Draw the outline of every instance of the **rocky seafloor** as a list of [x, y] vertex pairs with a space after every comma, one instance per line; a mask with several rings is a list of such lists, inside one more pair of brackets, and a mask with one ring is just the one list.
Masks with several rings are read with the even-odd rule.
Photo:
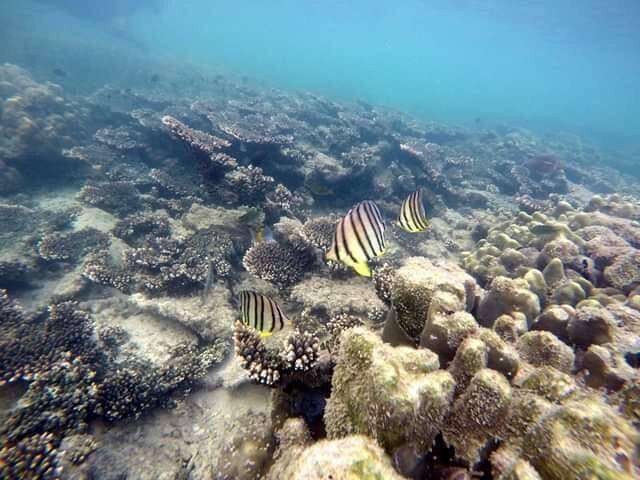
[[[292, 93], [257, 87], [230, 77], [217, 77], [208, 92], [121, 89], [107, 86], [87, 97], [69, 96], [57, 84], [36, 81], [21, 67], [3, 64], [0, 73], [0, 477], [56, 479], [353, 479], [357, 478], [468, 479], [632, 479], [640, 476], [640, 183], [610, 167], [608, 154], [570, 136], [539, 136], [525, 130], [506, 127], [465, 129], [424, 121], [362, 102], [340, 103], [308, 93]], [[370, 280], [325, 260], [336, 220], [356, 202], [374, 199], [387, 219], [388, 251], [374, 262]], [[239, 322], [237, 296], [242, 289], [253, 289], [277, 299], [292, 323], [267, 340]], [[393, 225], [401, 201], [416, 188], [422, 188], [431, 225], [426, 233], [408, 234]], [[255, 241], [264, 224], [273, 228], [274, 241]]]

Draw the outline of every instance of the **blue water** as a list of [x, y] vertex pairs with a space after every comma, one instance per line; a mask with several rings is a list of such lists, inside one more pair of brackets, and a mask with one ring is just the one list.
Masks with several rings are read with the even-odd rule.
[[[15, 0], [3, 0], [3, 24], [9, 24], [7, 48], [0, 50], [0, 60], [20, 61], [26, 44], [31, 46], [26, 62], [55, 65], [63, 61], [76, 80], [117, 82], [125, 78], [130, 80], [149, 62], [163, 62], [179, 70], [182, 63], [232, 72], [275, 87], [309, 90], [341, 99], [360, 99], [393, 107], [424, 118], [465, 125], [505, 123], [545, 131], [567, 131], [610, 146], [635, 145], [640, 127], [640, 28], [640, 2], [633, 0], [590, 0], [482, 1], [444, 0], [395, 2], [375, 0], [326, 1], [286, 0], [254, 1], [243, 0], [103, 1], [113, 8], [91, 11], [85, 6], [68, 16], [70, 1], [47, 0], [33, 3]], [[65, 4], [67, 13], [61, 13], [51, 6]]]

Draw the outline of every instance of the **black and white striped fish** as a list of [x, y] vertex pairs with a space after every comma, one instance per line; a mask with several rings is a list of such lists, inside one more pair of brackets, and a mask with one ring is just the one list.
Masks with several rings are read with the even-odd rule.
[[329, 260], [341, 262], [353, 268], [358, 274], [368, 277], [372, 274], [367, 262], [373, 258], [382, 255], [385, 249], [385, 225], [379, 209], [373, 201], [366, 200], [357, 204], [338, 222], [334, 235], [333, 244], [326, 257]]
[[398, 219], [399, 226], [405, 231], [414, 233], [417, 232], [421, 232], [427, 229], [429, 225], [423, 204], [422, 195], [422, 191], [419, 189], [412, 193], [403, 201]]
[[281, 330], [288, 319], [278, 304], [267, 296], [251, 291], [241, 291], [240, 296], [242, 322], [252, 327], [259, 332], [261, 337], [267, 337], [277, 330]]

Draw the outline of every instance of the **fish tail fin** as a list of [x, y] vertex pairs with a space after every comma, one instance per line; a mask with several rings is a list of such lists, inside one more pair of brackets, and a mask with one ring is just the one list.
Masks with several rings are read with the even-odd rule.
[[371, 277], [372, 275], [369, 265], [365, 262], [361, 262], [363, 263], [354, 263], [352, 266], [355, 271], [360, 275], [366, 277]]

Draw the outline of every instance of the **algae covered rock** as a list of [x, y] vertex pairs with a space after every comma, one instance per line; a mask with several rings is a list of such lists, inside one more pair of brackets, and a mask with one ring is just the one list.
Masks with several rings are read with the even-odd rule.
[[589, 397], [570, 401], [541, 420], [539, 425], [526, 437], [523, 451], [528, 460], [544, 478], [560, 480], [569, 479], [593, 479], [630, 480], [637, 477], [639, 472], [634, 462], [639, 439], [637, 430], [612, 408], [596, 397]]
[[560, 371], [553, 367], [549, 366], [542, 366], [531, 371], [522, 380], [520, 386], [525, 389], [533, 392], [543, 397], [550, 402], [561, 402], [567, 399], [578, 389], [575, 380], [569, 375]]
[[454, 446], [457, 456], [473, 464], [479, 460], [480, 451], [496, 434], [503, 419], [507, 416], [511, 400], [512, 392], [508, 381], [503, 375], [496, 371], [489, 369], [481, 369], [472, 379], [466, 390], [456, 400], [445, 423], [443, 430], [444, 439], [449, 445]]
[[517, 348], [523, 359], [536, 366], [551, 366], [562, 372], [569, 373], [572, 371], [575, 357], [573, 350], [552, 334], [548, 332], [540, 331], [530, 331], [518, 339]]
[[370, 479], [401, 480], [403, 477], [396, 473], [389, 458], [374, 440], [360, 435], [353, 435], [341, 439], [327, 440], [320, 441], [305, 449], [298, 455], [294, 457], [285, 454], [275, 463], [266, 477], [267, 480], [287, 479], [292, 480], [349, 480]]
[[313, 276], [296, 285], [291, 289], [291, 300], [301, 305], [305, 310], [314, 315], [328, 319], [341, 313], [348, 313], [372, 319], [378, 319], [382, 317], [387, 308], [383, 302], [377, 296], [374, 288], [366, 278], [360, 278], [345, 280], [334, 280], [317, 276]]
[[422, 257], [410, 257], [404, 261], [401, 267], [396, 271], [391, 295], [391, 299], [396, 308], [398, 315], [398, 323], [410, 337], [417, 338], [420, 334], [429, 318], [441, 312], [470, 311], [474, 305], [477, 287], [475, 280], [456, 265], [447, 263], [434, 263]]
[[616, 288], [627, 291], [640, 284], [640, 251], [634, 250], [616, 258], [613, 264], [605, 268], [604, 273], [605, 278], [609, 284]]
[[614, 318], [604, 307], [598, 307], [582, 306], [576, 310], [576, 314], [568, 323], [568, 332], [570, 341], [579, 347], [586, 348], [593, 344], [599, 345], [612, 341], [614, 334], [616, 323]]
[[481, 325], [491, 327], [495, 321], [500, 315], [518, 312], [524, 314], [530, 324], [540, 314], [540, 302], [537, 295], [530, 290], [527, 281], [522, 279], [512, 279], [505, 277], [496, 277], [491, 283], [489, 291], [481, 300], [478, 309], [478, 319]]
[[497, 480], [541, 480], [541, 476], [529, 462], [521, 458], [518, 451], [506, 445], [503, 445], [491, 454], [491, 461], [493, 478]]
[[450, 373], [440, 369], [437, 354], [425, 349], [418, 350], [408, 347], [393, 347], [382, 343], [377, 336], [363, 328], [354, 328], [346, 331], [342, 334], [332, 382], [332, 392], [325, 409], [325, 424], [328, 438], [337, 438], [353, 434], [365, 434], [374, 438], [388, 451], [407, 443], [414, 443], [423, 448], [430, 445], [440, 429], [453, 397], [455, 383]]
[[421, 334], [420, 345], [433, 351], [439, 355], [441, 362], [448, 361], [452, 359], [463, 340], [469, 335], [476, 331], [479, 327], [474, 318], [470, 313], [462, 311], [457, 311], [450, 315], [436, 315], [427, 322]]

